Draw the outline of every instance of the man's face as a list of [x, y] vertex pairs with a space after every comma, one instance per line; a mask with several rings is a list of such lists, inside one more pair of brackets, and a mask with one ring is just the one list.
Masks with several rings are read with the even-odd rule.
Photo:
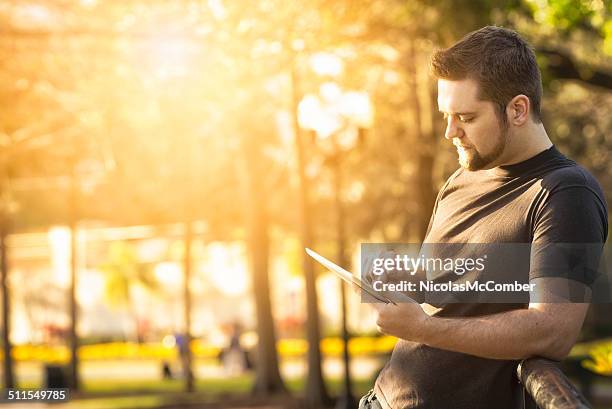
[[471, 171], [491, 168], [499, 165], [497, 161], [504, 151], [508, 134], [508, 128], [506, 124], [501, 122], [499, 117], [496, 113], [495, 105], [489, 101], [483, 101], [478, 98], [478, 85], [473, 79], [467, 79], [456, 81], [438, 79], [438, 106], [447, 123], [445, 137], [453, 142], [457, 149], [460, 165], [464, 168]]

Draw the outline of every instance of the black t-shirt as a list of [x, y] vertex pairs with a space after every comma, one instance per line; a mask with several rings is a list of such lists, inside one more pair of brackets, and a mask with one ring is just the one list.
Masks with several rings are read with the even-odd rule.
[[[607, 237], [607, 209], [603, 193], [596, 180], [584, 169], [561, 154], [554, 146], [525, 161], [517, 164], [478, 171], [457, 170], [448, 180], [438, 195], [425, 242], [433, 243], [604, 243]], [[520, 407], [520, 386], [515, 376], [517, 361], [493, 360], [435, 348], [422, 344], [399, 340], [390, 359], [376, 381], [375, 390], [383, 406], [393, 408], [469, 409], [492, 408], [507, 409]], [[436, 315], [447, 317], [463, 317], [487, 315], [519, 308], [526, 308], [526, 304], [465, 304], [445, 304]], [[531, 279], [543, 274], [552, 275], [537, 265], [532, 261], [529, 273]]]

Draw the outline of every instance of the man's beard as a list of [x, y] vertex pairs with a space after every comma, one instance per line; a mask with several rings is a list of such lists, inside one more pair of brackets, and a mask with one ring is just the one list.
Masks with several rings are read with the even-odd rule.
[[495, 145], [492, 151], [485, 155], [482, 155], [476, 148], [472, 147], [467, 148], [457, 147], [459, 164], [468, 171], [475, 171], [483, 169], [501, 156], [505, 148], [508, 134], [508, 126], [500, 121], [500, 131]]

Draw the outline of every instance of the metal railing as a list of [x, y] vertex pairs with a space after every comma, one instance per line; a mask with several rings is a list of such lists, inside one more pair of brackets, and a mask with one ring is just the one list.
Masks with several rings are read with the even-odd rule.
[[524, 409], [593, 409], [587, 401], [580, 392], [569, 380], [559, 367], [559, 363], [550, 360], [539, 358], [533, 358], [522, 361], [517, 368], [517, 377], [525, 389], [524, 398]]

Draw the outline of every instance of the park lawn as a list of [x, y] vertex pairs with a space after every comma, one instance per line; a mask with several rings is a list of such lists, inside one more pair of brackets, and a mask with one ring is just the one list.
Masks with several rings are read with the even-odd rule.
[[[218, 378], [198, 379], [196, 383], [196, 391], [188, 394], [183, 392], [183, 380], [136, 380], [126, 381], [98, 380], [94, 382], [84, 382], [84, 390], [78, 395], [72, 397], [66, 405], [58, 405], [58, 409], [122, 409], [149, 409], [187, 403], [205, 403], [238, 401], [244, 403], [249, 401], [249, 392], [254, 379], [254, 374], [250, 373], [244, 375], [227, 378]], [[286, 379], [286, 384], [291, 393], [295, 396], [299, 396], [304, 386], [304, 377]], [[371, 386], [371, 381], [366, 379], [357, 379], [353, 384], [355, 397], [362, 396]], [[330, 395], [337, 396], [342, 388], [342, 380], [338, 378], [326, 379]], [[20, 383], [19, 388], [41, 388], [38, 384]], [[597, 381], [612, 387], [612, 378], [602, 378]], [[612, 409], [610, 405], [595, 406], [595, 409]]]
[[[183, 393], [183, 380], [135, 380], [127, 381], [97, 380], [93, 382], [83, 381], [83, 391], [71, 397], [70, 402], [61, 406], [67, 408], [92, 409], [146, 409], [186, 403], [213, 402], [221, 400], [227, 401], [235, 399], [243, 402], [249, 400], [249, 392], [253, 383], [254, 375], [251, 373], [229, 378], [219, 378], [199, 379], [196, 383], [196, 391], [192, 393]], [[286, 380], [286, 386], [294, 396], [300, 396], [300, 392], [304, 386], [304, 378], [293, 378]], [[371, 386], [371, 380], [358, 380], [353, 382], [354, 394], [361, 397]], [[342, 379], [326, 379], [330, 395], [335, 396], [339, 394], [342, 386]], [[36, 389], [42, 386], [32, 383], [20, 383], [18, 388], [27, 389]]]

